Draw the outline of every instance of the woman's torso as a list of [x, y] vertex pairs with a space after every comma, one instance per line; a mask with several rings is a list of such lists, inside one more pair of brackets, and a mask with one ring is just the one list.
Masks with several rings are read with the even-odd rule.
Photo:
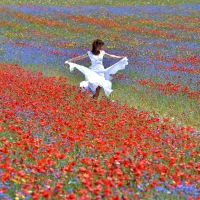
[[100, 50], [100, 54], [99, 55], [95, 55], [90, 51], [87, 52], [89, 57], [90, 57], [91, 63], [92, 65], [88, 68], [94, 71], [100, 71], [98, 72], [103, 71], [104, 71], [103, 61], [103, 57], [105, 52], [104, 50]]

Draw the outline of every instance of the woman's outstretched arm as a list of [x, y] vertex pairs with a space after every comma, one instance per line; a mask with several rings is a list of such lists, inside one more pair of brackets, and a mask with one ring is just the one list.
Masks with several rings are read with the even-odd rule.
[[119, 56], [113, 55], [106, 53], [104, 53], [104, 56], [108, 58], [114, 58], [115, 59], [120, 58], [124, 58], [126, 56]]
[[83, 54], [85, 55], [75, 57], [75, 58], [70, 59], [65, 62], [70, 62], [75, 61], [88, 57], [88, 54]]

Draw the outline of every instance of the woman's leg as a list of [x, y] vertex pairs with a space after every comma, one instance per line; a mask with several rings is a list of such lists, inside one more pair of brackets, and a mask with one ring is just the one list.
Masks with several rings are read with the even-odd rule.
[[98, 98], [100, 91], [101, 87], [99, 85], [96, 89], [96, 91], [94, 95], [93, 94], [93, 98]]

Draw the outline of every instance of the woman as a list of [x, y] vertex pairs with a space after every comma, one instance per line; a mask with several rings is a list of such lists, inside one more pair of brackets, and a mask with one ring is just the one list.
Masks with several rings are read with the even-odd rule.
[[[92, 46], [92, 51], [88, 51], [87, 54], [85, 54], [81, 56], [76, 57], [65, 62], [65, 64], [69, 64], [70, 66], [70, 71], [72, 71], [75, 67], [82, 72], [85, 76], [86, 81], [81, 81], [80, 86], [82, 89], [82, 91], [90, 91], [93, 96], [93, 98], [98, 98], [100, 91], [101, 88], [103, 87], [106, 96], [108, 97], [113, 90], [111, 89], [112, 85], [113, 84], [109, 81], [113, 78], [109, 75], [111, 74], [115, 74], [119, 70], [125, 69], [125, 65], [127, 65], [128, 61], [127, 57], [123, 57], [119, 56], [111, 55], [107, 53], [103, 50], [101, 50], [101, 48], [104, 44], [103, 40], [97, 39], [93, 41]], [[116, 59], [118, 58], [122, 58], [120, 61], [109, 67], [105, 69], [102, 63], [103, 57], [104, 56], [108, 58], [112, 58]], [[70, 62], [73, 61], [79, 60], [88, 57], [92, 60], [91, 61], [92, 65], [89, 68], [89, 69], [81, 65], [80, 65]]]

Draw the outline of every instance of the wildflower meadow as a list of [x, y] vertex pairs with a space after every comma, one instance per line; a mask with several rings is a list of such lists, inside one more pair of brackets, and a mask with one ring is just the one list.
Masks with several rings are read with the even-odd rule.
[[[145, 199], [200, 200], [200, 6], [199, 1], [192, 0], [188, 1], [171, 0], [165, 1], [151, 0], [147, 2], [139, 0], [132, 1], [94, 0], [80, 1], [49, 0], [40, 1], [0, 0], [0, 199], [7, 200], [31, 199], [36, 200], [64, 199], [95, 200], [105, 199], [112, 200]], [[113, 76], [112, 85], [113, 92], [107, 98], [102, 89], [98, 100], [91, 98], [88, 92], [82, 92], [78, 84], [86, 78], [79, 70], [70, 71], [68, 66], [64, 64], [66, 60], [85, 54], [91, 47], [92, 41], [98, 38], [106, 42], [102, 48], [106, 53], [128, 57], [128, 66]], [[103, 62], [105, 69], [120, 60], [104, 58]], [[91, 65], [89, 57], [74, 62], [87, 67]]]

